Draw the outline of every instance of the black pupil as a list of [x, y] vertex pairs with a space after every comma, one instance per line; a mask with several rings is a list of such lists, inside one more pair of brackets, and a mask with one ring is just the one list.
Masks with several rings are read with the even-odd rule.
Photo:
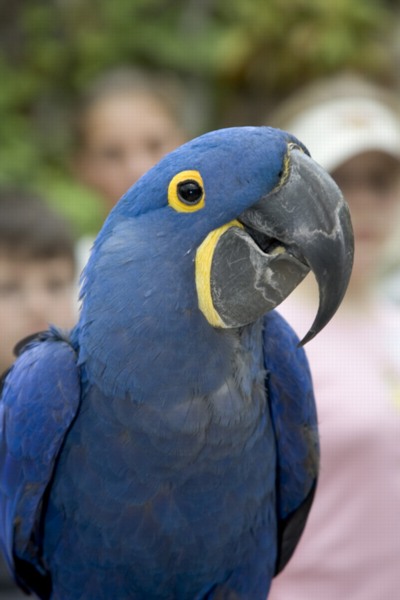
[[186, 204], [194, 204], [198, 203], [201, 199], [203, 195], [203, 189], [197, 181], [193, 180], [188, 180], [181, 182], [178, 186], [177, 191], [179, 199]]

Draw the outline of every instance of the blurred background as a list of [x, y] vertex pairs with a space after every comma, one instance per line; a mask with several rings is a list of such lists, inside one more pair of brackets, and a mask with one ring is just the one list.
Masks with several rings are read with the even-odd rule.
[[190, 96], [183, 109], [191, 136], [222, 126], [261, 123], [264, 115], [300, 86], [345, 68], [351, 68], [384, 84], [400, 89], [400, 7], [396, 1], [362, 0], [326, 2], [322, 0], [167, 0], [38, 0], [6, 2], [2, 0], [0, 17], [0, 184], [28, 185], [44, 195], [72, 221], [77, 235], [96, 233], [102, 219], [94, 192], [82, 186], [71, 175], [69, 164], [71, 149], [71, 118], [76, 100], [89, 81], [108, 69], [121, 65], [140, 67], [152, 72], [172, 73]]

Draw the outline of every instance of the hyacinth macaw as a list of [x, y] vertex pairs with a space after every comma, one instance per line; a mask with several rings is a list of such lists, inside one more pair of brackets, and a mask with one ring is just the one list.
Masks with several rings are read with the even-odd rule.
[[305, 340], [310, 339], [327, 323], [340, 303], [349, 280], [352, 258], [352, 232], [347, 207], [333, 180], [311, 159], [305, 147], [288, 133], [263, 126], [219, 130], [194, 139], [165, 157], [124, 195], [107, 219], [96, 240], [84, 275], [80, 320], [70, 333], [51, 328], [24, 345], [3, 384], [0, 421], [0, 539], [5, 558], [18, 584], [43, 599], [62, 600], [142, 599], [217, 600], [229, 599], [266, 600], [272, 577], [288, 562], [303, 529], [315, 489], [318, 466], [318, 438], [312, 386], [304, 353], [290, 327], [272, 310], [312, 269], [321, 288], [318, 313]]

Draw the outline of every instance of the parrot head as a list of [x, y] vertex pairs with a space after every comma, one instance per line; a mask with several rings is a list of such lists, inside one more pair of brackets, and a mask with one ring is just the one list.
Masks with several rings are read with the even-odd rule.
[[[138, 266], [136, 284], [143, 289], [143, 306], [151, 294], [150, 283], [146, 292], [146, 272], [151, 271], [153, 279], [167, 278], [169, 288], [184, 289], [178, 281], [177, 267], [192, 279], [190, 288], [196, 300], [196, 310], [201, 312], [208, 324], [215, 328], [238, 328], [253, 322], [283, 301], [311, 269], [317, 279], [320, 295], [319, 307], [315, 320], [302, 343], [308, 341], [326, 325], [339, 306], [348, 285], [353, 260], [353, 238], [349, 211], [340, 191], [332, 179], [310, 156], [303, 144], [287, 132], [266, 127], [238, 127], [210, 132], [185, 144], [168, 155], [142, 177], [122, 198], [110, 214], [95, 244], [94, 254], [103, 247], [114, 252], [124, 245], [124, 263]], [[187, 310], [187, 302], [175, 299]], [[122, 260], [121, 252], [114, 265]], [[157, 272], [156, 264], [161, 264], [161, 270]]]

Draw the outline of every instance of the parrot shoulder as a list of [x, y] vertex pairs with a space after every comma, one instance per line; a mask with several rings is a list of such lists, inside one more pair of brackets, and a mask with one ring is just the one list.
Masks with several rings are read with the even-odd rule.
[[276, 573], [280, 572], [290, 559], [303, 532], [312, 503], [317, 482], [319, 462], [319, 447], [316, 408], [310, 371], [304, 349], [298, 346], [299, 340], [291, 328], [277, 312], [273, 311], [264, 317], [264, 357], [267, 374], [267, 390], [277, 450], [277, 503], [278, 525], [278, 552]]
[[0, 458], [1, 490], [0, 541], [10, 570], [20, 587], [34, 589], [42, 599], [49, 597], [49, 577], [41, 559], [41, 540], [43, 525], [43, 510], [46, 500], [46, 495], [64, 439], [78, 411], [80, 402], [80, 380], [75, 351], [65, 335], [54, 328], [27, 340], [26, 346], [19, 344], [16, 350], [19, 356], [4, 378], [2, 385], [0, 408]]

